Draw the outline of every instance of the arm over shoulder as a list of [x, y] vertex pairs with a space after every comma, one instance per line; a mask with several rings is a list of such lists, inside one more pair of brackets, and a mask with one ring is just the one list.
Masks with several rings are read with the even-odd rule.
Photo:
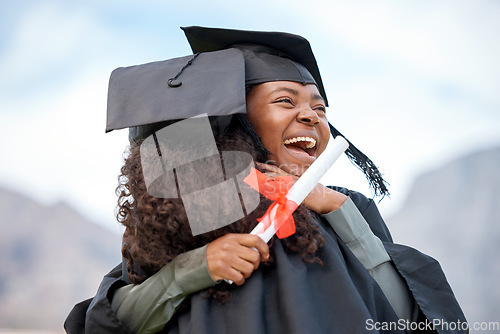
[[111, 306], [118, 318], [123, 322], [135, 333], [155, 333], [161, 330], [176, 312], [186, 297], [192, 293], [209, 287], [215, 284], [208, 270], [206, 259], [206, 246], [181, 254], [155, 274], [140, 284], [130, 284], [116, 290]]
[[95, 296], [76, 305], [74, 307], [68, 316], [64, 324], [64, 328], [68, 334], [99, 333], [105, 334], [110, 333], [127, 334], [131, 333], [124, 324], [120, 322], [111, 308], [110, 298], [117, 289], [127, 284], [122, 278], [122, 268], [121, 264], [111, 270], [103, 279]]
[[[173, 315], [187, 295], [215, 284], [209, 273], [206, 263], [206, 246], [205, 246], [178, 256], [157, 273], [141, 284], [127, 284], [126, 278], [122, 277], [122, 265], [117, 266], [103, 278], [95, 297], [75, 305], [65, 322], [64, 326], [68, 334], [98, 333], [107, 334], [127, 334], [137, 332], [145, 333], [156, 328], [164, 326]], [[153, 292], [158, 296], [154, 300], [150, 299]], [[138, 305], [145, 308], [139, 312]]]

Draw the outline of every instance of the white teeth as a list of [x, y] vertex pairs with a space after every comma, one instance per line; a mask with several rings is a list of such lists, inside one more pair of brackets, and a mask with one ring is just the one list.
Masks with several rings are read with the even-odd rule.
[[287, 145], [288, 144], [290, 144], [298, 142], [308, 142], [308, 143], [306, 147], [307, 149], [315, 147], [316, 143], [316, 141], [314, 138], [308, 137], [293, 137], [295, 138], [286, 139], [283, 143]]

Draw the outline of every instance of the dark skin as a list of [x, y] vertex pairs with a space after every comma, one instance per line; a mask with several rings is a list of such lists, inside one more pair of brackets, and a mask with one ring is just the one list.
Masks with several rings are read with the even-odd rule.
[[[286, 186], [291, 187], [293, 184], [325, 149], [330, 136], [325, 111], [325, 103], [314, 84], [303, 85], [299, 83], [287, 81], [266, 82], [255, 87], [247, 94], [247, 117], [261, 139], [266, 148], [271, 152], [269, 164], [257, 163], [260, 169], [264, 170], [266, 175], [273, 179], [278, 176], [291, 175], [294, 181]], [[211, 275], [215, 281], [224, 279], [229, 280], [240, 286], [258, 267], [261, 261], [267, 261], [269, 257], [269, 247], [260, 237], [248, 234], [228, 234], [211, 242], [207, 248], [207, 265]], [[313, 211], [322, 214], [337, 210], [348, 199], [345, 195], [318, 184], [302, 203]]]
[[[269, 258], [269, 247], [261, 238], [255, 235], [247, 234], [227, 234], [209, 243], [207, 250], [207, 265], [213, 279], [217, 281], [225, 279], [232, 281], [239, 286], [243, 284], [247, 278], [251, 275], [253, 271], [257, 269], [261, 261], [267, 261]], [[255, 249], [259, 250], [256, 253]]]

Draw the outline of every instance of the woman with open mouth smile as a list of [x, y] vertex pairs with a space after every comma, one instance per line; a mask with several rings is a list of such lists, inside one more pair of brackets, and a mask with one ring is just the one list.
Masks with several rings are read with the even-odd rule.
[[263, 83], [251, 89], [247, 97], [247, 116], [266, 147], [271, 152], [270, 159], [276, 165], [285, 171], [298, 176], [302, 175], [305, 170], [324, 150], [329, 139], [330, 133], [326, 116], [326, 108], [325, 103], [314, 84], [303, 85], [297, 82], [281, 81]]
[[[260, 84], [252, 88], [247, 95], [247, 117], [270, 154], [268, 164], [261, 163], [257, 165], [266, 171], [268, 176], [274, 177], [290, 174], [299, 178], [325, 149], [330, 137], [330, 132], [326, 115], [326, 105], [315, 84], [305, 84], [288, 81], [274, 81]], [[347, 196], [319, 184], [303, 203], [308, 207], [318, 213], [327, 213], [339, 208], [346, 201]]]
[[[300, 36], [284, 33], [193, 27], [183, 28], [194, 54], [174, 59], [117, 69], [111, 75], [108, 94], [107, 131], [129, 128], [130, 147], [119, 177], [117, 221], [125, 227], [122, 244], [123, 262], [105, 276], [95, 296], [76, 305], [65, 322], [66, 332], [73, 333], [279, 334], [332, 333], [449, 333], [441, 324], [464, 324], [466, 320], [437, 261], [412, 248], [394, 243], [373, 199], [343, 187], [317, 185], [286, 221], [294, 229], [286, 235], [278, 233], [268, 244], [251, 232], [270, 207], [287, 208], [286, 192], [265, 187], [278, 184], [290, 188], [326, 149], [330, 138], [341, 135], [326, 119], [327, 98], [317, 64], [308, 41]], [[375, 164], [350, 142], [346, 155], [365, 174], [376, 196], [388, 195], [386, 184]], [[258, 192], [244, 182], [250, 174], [261, 176]], [[201, 223], [202, 232], [195, 232], [193, 220]], [[454, 333], [466, 333], [461, 328]]]

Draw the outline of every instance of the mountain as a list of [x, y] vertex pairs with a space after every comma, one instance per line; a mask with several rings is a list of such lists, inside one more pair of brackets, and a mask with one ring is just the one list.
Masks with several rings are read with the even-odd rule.
[[500, 251], [500, 147], [475, 153], [462, 157], [417, 178], [414, 183], [401, 210], [387, 220], [395, 242], [412, 246], [437, 259], [441, 264], [469, 322], [498, 321], [500, 312], [500, 262], [498, 258]]
[[74, 304], [94, 295], [102, 277], [115, 265], [121, 261], [120, 249], [121, 237], [87, 220], [63, 202], [50, 206], [45, 206], [19, 194], [0, 188], [0, 328], [27, 328], [53, 330], [61, 332], [64, 320]]

